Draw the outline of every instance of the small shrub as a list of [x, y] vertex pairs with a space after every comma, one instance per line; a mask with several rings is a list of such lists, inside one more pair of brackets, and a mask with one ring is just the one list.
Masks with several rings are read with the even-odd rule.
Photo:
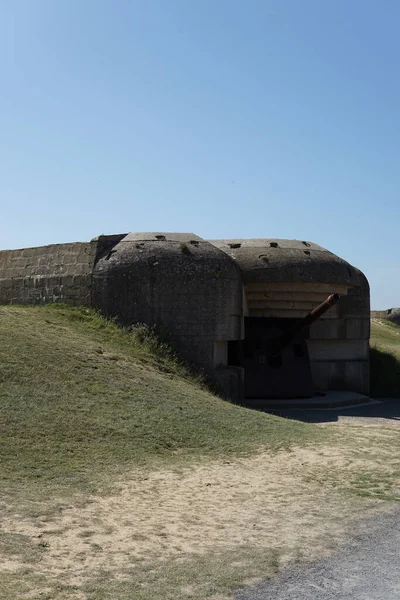
[[396, 356], [389, 352], [373, 347], [370, 351], [370, 373], [371, 395], [374, 396], [400, 397], [400, 362]]
[[158, 368], [164, 371], [178, 374], [188, 378], [202, 387], [209, 387], [204, 374], [197, 370], [192, 366], [187, 365], [178, 355], [171, 345], [168, 342], [168, 333], [159, 328], [140, 323], [134, 325], [125, 331], [128, 332], [132, 342], [157, 360]]

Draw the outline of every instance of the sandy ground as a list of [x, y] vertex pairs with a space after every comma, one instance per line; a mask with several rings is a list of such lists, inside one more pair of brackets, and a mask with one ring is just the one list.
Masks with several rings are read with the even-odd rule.
[[[137, 565], [190, 557], [247, 546], [279, 550], [283, 562], [295, 559], [307, 559], [325, 556], [341, 539], [350, 519], [356, 516], [359, 508], [354, 497], [347, 500], [327, 487], [310, 484], [304, 475], [318, 468], [351, 466], [352, 462], [342, 449], [325, 448], [316, 450], [301, 449], [291, 452], [281, 452], [275, 455], [261, 454], [247, 458], [227, 460], [188, 468], [155, 471], [148, 473], [139, 470], [128, 473], [123, 482], [117, 482], [113, 495], [89, 497], [83, 505], [78, 500], [67, 505], [60, 502], [58, 511], [50, 516], [45, 514], [29, 519], [16, 515], [3, 521], [1, 531], [26, 535], [47, 547], [36, 570], [48, 578], [59, 578], [73, 585], [81, 585], [89, 573], [93, 574], [105, 568], [123, 578], [125, 569]], [[12, 570], [22, 568], [24, 563], [4, 559], [1, 569]], [[370, 500], [371, 509], [377, 504]]]

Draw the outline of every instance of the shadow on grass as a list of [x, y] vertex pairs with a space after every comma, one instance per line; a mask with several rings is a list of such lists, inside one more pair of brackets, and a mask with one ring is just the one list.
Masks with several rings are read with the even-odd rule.
[[376, 348], [371, 348], [370, 355], [370, 395], [373, 397], [395, 397], [400, 398], [400, 360], [394, 355], [389, 352]]

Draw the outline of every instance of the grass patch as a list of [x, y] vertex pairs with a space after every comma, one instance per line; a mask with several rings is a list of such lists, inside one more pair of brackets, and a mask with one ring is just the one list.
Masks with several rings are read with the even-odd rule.
[[194, 377], [165, 344], [160, 343], [148, 329], [139, 327], [125, 332], [91, 310], [60, 306], [39, 307], [0, 307], [0, 419], [1, 435], [0, 458], [0, 478], [12, 494], [36, 492], [46, 485], [48, 490], [62, 493], [62, 488], [93, 491], [98, 483], [118, 474], [128, 467], [149, 465], [157, 461], [189, 460], [251, 451], [258, 447], [268, 448], [272, 451], [309, 441], [322, 435], [315, 427], [248, 410], [220, 399], [204, 388], [201, 379]]
[[400, 397], [400, 327], [390, 321], [373, 319], [371, 322], [371, 350], [370, 354], [371, 366], [371, 395], [377, 397]]
[[279, 554], [275, 551], [266, 551], [261, 554], [253, 547], [244, 547], [235, 552], [219, 552], [211, 556], [198, 557], [164, 563], [148, 564], [140, 568], [125, 569], [116, 577], [115, 572], [103, 569], [92, 579], [77, 585], [67, 584], [61, 580], [55, 582], [28, 570], [7, 574], [0, 582], [0, 591], [7, 600], [18, 600], [22, 597], [50, 600], [116, 600], [174, 600], [188, 598], [192, 600], [226, 600], [232, 589], [243, 587], [243, 580], [247, 579], [250, 585], [262, 571], [264, 578], [273, 576], [278, 571]]
[[387, 352], [391, 352], [400, 359], [400, 326], [388, 320], [371, 319], [371, 347], [377, 347]]
[[99, 594], [99, 578], [91, 584], [85, 585], [83, 589], [88, 600], [113, 600], [117, 598], [121, 600], [150, 600], [177, 600], [177, 598], [189, 598], [193, 600], [199, 600], [216, 599], [227, 600], [233, 589], [243, 588], [243, 580], [247, 579], [249, 583], [262, 572], [265, 578], [271, 577], [278, 572], [279, 552], [267, 550], [262, 553], [251, 547], [241, 547], [233, 552], [218, 552], [211, 556], [200, 556], [182, 561], [171, 561], [166, 564], [153, 565], [149, 563], [146, 568], [126, 570], [120, 580], [114, 578], [112, 573], [105, 571], [102, 575], [103, 585]]
[[370, 366], [371, 370], [370, 389], [371, 396], [376, 397], [400, 397], [400, 361], [394, 353], [386, 352], [376, 347], [371, 349], [370, 354]]
[[12, 559], [17, 559], [24, 563], [35, 563], [39, 561], [47, 546], [40, 538], [35, 539], [30, 536], [22, 534], [0, 532], [0, 555], [6, 556]]
[[311, 484], [317, 484], [323, 487], [328, 486], [342, 493], [363, 498], [400, 502], [400, 498], [398, 486], [400, 481], [400, 472], [394, 470], [385, 473], [379, 468], [372, 469], [350, 470], [339, 468], [331, 468], [329, 471], [325, 470], [317, 470], [313, 473], [305, 477], [305, 480]]
[[329, 488], [347, 496], [394, 502], [400, 502], [400, 464], [398, 458], [400, 451], [400, 438], [396, 427], [374, 427], [352, 426], [347, 425], [339, 428], [334, 434], [332, 448], [340, 448], [340, 461], [338, 455], [333, 459], [327, 461], [325, 467], [315, 466], [305, 475], [305, 480], [311, 484], [316, 484], [322, 488]]

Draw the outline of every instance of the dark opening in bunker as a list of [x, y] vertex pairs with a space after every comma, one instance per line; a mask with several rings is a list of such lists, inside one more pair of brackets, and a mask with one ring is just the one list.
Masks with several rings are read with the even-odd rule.
[[[306, 340], [309, 334], [308, 329], [295, 332], [299, 319], [279, 318], [245, 317], [245, 338], [241, 344], [241, 350], [231, 348], [228, 359], [236, 359], [236, 364], [245, 369], [245, 397], [249, 399], [276, 398], [297, 398], [312, 397], [314, 393], [309, 355]], [[285, 343], [281, 346], [283, 339]]]

